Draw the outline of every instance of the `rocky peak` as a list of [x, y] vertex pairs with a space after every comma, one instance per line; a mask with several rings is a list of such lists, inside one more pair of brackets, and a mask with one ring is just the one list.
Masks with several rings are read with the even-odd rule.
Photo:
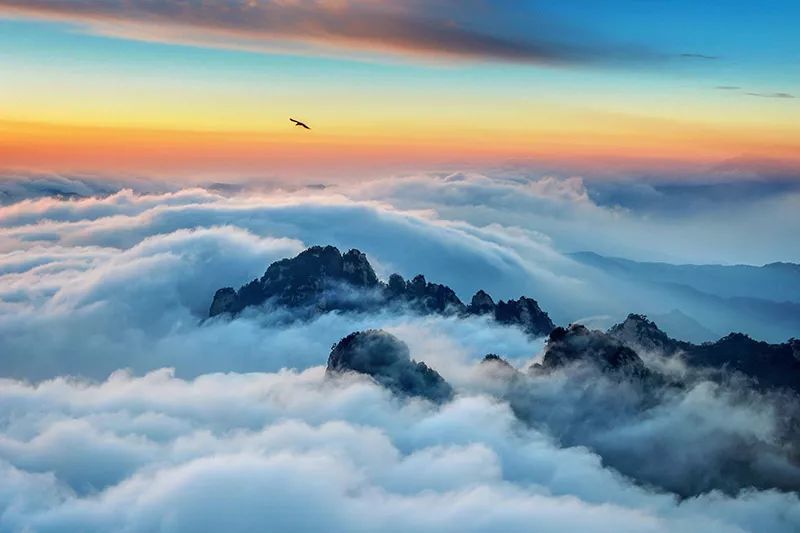
[[412, 297], [424, 297], [426, 290], [428, 284], [424, 275], [418, 273], [412, 280], [407, 283], [407, 294]]
[[466, 309], [466, 313], [474, 315], [492, 315], [497, 322], [504, 324], [520, 326], [527, 334], [537, 336], [549, 334], [555, 326], [547, 314], [541, 309], [536, 301], [523, 296], [518, 300], [499, 301], [495, 303], [491, 296], [483, 290], [478, 290], [472, 298], [470, 305]]
[[638, 314], [629, 314], [625, 321], [612, 327], [608, 330], [608, 334], [627, 345], [632, 346], [646, 350], [658, 350], [665, 353], [670, 353], [674, 352], [682, 347], [680, 342], [670, 338], [667, 334], [658, 328], [656, 324], [644, 315]]
[[378, 280], [364, 253], [354, 249], [342, 255], [336, 247], [330, 246], [314, 246], [302, 252], [293, 258], [280, 260], [270, 265], [260, 281], [265, 287], [280, 285], [289, 289], [311, 286], [318, 286], [327, 281], [340, 281], [359, 286], [374, 286], [378, 284]]
[[521, 374], [517, 369], [500, 356], [496, 354], [487, 354], [481, 361], [479, 366], [486, 376], [496, 379], [508, 382], [513, 382], [520, 378]]
[[399, 306], [406, 307], [422, 314], [489, 315], [501, 323], [520, 327], [528, 334], [536, 336], [548, 334], [554, 326], [547, 314], [540, 309], [536, 301], [525, 297], [496, 304], [489, 294], [481, 290], [474, 295], [470, 306], [466, 306], [449, 286], [430, 282], [421, 273], [408, 281], [398, 274], [392, 274], [385, 285], [378, 279], [365, 254], [354, 248], [342, 255], [334, 246], [314, 246], [291, 258], [279, 260], [270, 265], [262, 277], [243, 286], [238, 291], [228, 287], [218, 290], [210, 307], [209, 316], [215, 316], [226, 313], [235, 315], [247, 307], [263, 305], [268, 301], [276, 305], [304, 309], [313, 314], [329, 311], [375, 311], [386, 307]]
[[390, 278], [386, 290], [387, 296], [391, 299], [406, 303], [424, 313], [463, 313], [466, 308], [453, 290], [444, 285], [428, 282], [421, 273], [406, 283], [399, 274], [393, 274]]
[[550, 334], [542, 363], [542, 367], [547, 370], [553, 369], [577, 363], [586, 363], [596, 366], [605, 371], [623, 372], [628, 375], [645, 376], [648, 372], [642, 360], [634, 351], [615, 338], [601, 331], [591, 330], [580, 324], [574, 324], [567, 328], [557, 327]]
[[237, 307], [237, 292], [231, 287], [226, 287], [218, 290], [216, 292], [210, 308], [209, 314], [211, 317], [227, 312], [231, 312], [231, 310]]
[[262, 277], [247, 284], [236, 291], [231, 288], [221, 289], [216, 293], [209, 312], [210, 316], [215, 316], [226, 312], [234, 314], [249, 306], [260, 305], [273, 298], [280, 305], [290, 306], [319, 305], [322, 292], [336, 284], [346, 284], [360, 288], [374, 288], [380, 284], [365, 255], [360, 251], [353, 249], [342, 255], [335, 246], [315, 246], [305, 250], [293, 258], [282, 259], [271, 264]]
[[546, 312], [542, 311], [538, 304], [535, 300], [523, 296], [517, 300], [499, 301], [496, 306], [495, 311], [495, 319], [500, 323], [520, 326], [523, 330], [532, 335], [544, 335], [548, 334], [556, 327]]
[[342, 256], [342, 268], [343, 278], [353, 285], [361, 287], [374, 287], [378, 285], [379, 281], [365, 254], [356, 249], [351, 249]]
[[666, 355], [680, 354], [681, 358], [692, 367], [714, 371], [711, 377], [723, 377], [732, 371], [751, 378], [760, 388], [790, 388], [800, 392], [800, 342], [794, 339], [782, 344], [771, 344], [756, 340], [743, 333], [731, 333], [715, 342], [707, 342], [699, 345], [677, 340], [671, 338], [643, 315], [630, 314], [624, 322], [609, 329], [608, 335], [623, 344], [637, 350], [657, 350]]
[[424, 363], [411, 360], [408, 345], [383, 330], [368, 330], [349, 334], [334, 345], [328, 359], [327, 373], [332, 374], [350, 371], [371, 376], [375, 381], [396, 393], [407, 396], [420, 396], [436, 402], [446, 401], [453, 396], [452, 388], [439, 374]]
[[490, 295], [483, 290], [479, 290], [473, 296], [470, 304], [468, 307], [468, 313], [479, 315], [486, 314], [494, 314], [496, 308], [496, 304]]
[[502, 371], [512, 373], [516, 373], [517, 371], [514, 367], [503, 358], [496, 354], [492, 353], [485, 355], [480, 364], [483, 366], [490, 366]]
[[392, 298], [396, 298], [403, 297], [407, 289], [407, 284], [403, 277], [396, 273], [390, 276], [388, 281], [386, 290], [389, 297]]

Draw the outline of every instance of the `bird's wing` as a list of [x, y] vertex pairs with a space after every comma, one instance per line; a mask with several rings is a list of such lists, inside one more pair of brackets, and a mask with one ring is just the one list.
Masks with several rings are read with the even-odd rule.
[[300, 122], [292, 118], [288, 119], [292, 122], [296, 124], [300, 124]]
[[311, 128], [305, 124], [303, 123], [299, 123], [300, 125], [306, 129], [310, 130]]

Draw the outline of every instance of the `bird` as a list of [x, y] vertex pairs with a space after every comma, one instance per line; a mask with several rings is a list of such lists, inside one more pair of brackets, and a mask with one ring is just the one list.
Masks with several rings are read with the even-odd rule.
[[295, 126], [297, 126], [310, 130], [311, 128], [303, 122], [290, 118], [289, 120], [295, 124]]

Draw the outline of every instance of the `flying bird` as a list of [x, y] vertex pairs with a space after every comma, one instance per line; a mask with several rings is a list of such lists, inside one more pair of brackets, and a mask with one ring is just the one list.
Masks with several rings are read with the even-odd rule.
[[297, 126], [310, 130], [311, 128], [304, 123], [300, 121], [290, 118], [289, 120], [295, 124], [295, 126]]

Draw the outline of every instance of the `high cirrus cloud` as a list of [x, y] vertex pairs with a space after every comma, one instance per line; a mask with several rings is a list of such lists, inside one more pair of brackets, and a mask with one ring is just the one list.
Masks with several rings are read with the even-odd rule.
[[[640, 58], [648, 54], [629, 46], [609, 46], [598, 43], [586, 43], [584, 34], [574, 34], [571, 41], [562, 38], [564, 32], [553, 32], [553, 21], [542, 20], [539, 13], [531, 16], [526, 33], [512, 30], [514, 25], [496, 21], [485, 24], [486, 14], [480, 2], [392, 2], [376, 0], [296, 0], [289, 2], [274, 0], [251, 2], [240, 0], [224, 0], [208, 2], [172, 2], [161, 0], [137, 0], [122, 2], [99, 0], [62, 1], [58, 0], [1, 0], [0, 13], [69, 21], [86, 26], [97, 32], [139, 39], [197, 43], [212, 46], [227, 46], [296, 51], [329, 49], [368, 54], [378, 52], [415, 57], [446, 57], [472, 60], [488, 59], [537, 64], [562, 64]], [[507, 22], [517, 16], [519, 6], [500, 6]]]

